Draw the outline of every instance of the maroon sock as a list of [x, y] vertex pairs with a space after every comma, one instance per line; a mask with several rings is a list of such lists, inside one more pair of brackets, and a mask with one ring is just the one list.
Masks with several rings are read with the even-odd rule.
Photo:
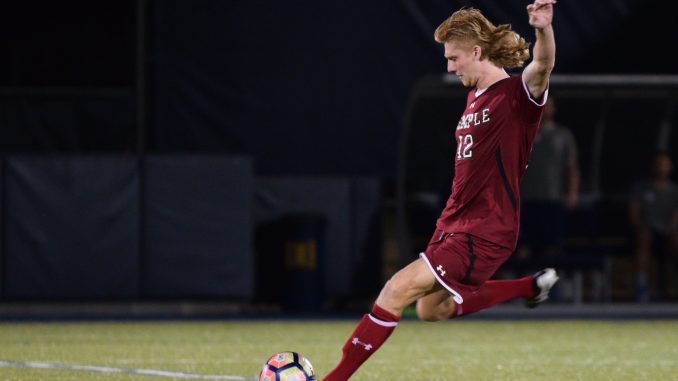
[[323, 378], [323, 381], [343, 381], [348, 380], [353, 373], [384, 343], [391, 334], [399, 322], [399, 317], [383, 309], [376, 304], [374, 304], [372, 312], [363, 316], [354, 331], [345, 344], [342, 350], [342, 357], [338, 365], [327, 376]]
[[502, 302], [517, 298], [529, 298], [534, 296], [533, 277], [529, 276], [523, 278], [511, 280], [498, 280], [485, 282], [477, 291], [463, 295], [464, 300], [463, 304], [457, 304], [455, 315], [458, 316], [467, 315], [496, 305]]

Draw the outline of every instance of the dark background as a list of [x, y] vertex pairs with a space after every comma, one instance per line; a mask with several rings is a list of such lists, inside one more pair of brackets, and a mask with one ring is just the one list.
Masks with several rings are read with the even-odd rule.
[[[535, 38], [524, 9], [529, 2], [415, 0], [273, 1], [168, 0], [74, 1], [54, 2], [29, 0], [5, 4], [0, 19], [0, 150], [3, 156], [2, 179], [3, 294], [5, 298], [77, 298], [254, 297], [255, 267], [268, 263], [253, 247], [263, 241], [255, 232], [289, 214], [318, 213], [330, 216], [326, 268], [335, 270], [326, 282], [328, 293], [345, 296], [373, 289], [381, 280], [362, 277], [379, 267], [384, 216], [392, 206], [404, 148], [426, 190], [445, 192], [449, 185], [453, 139], [442, 130], [428, 127], [435, 123], [454, 126], [463, 97], [458, 90], [413, 100], [413, 90], [422, 78], [436, 77], [446, 70], [441, 48], [431, 37], [436, 26], [462, 5], [480, 8], [494, 23], [509, 23], [530, 42]], [[557, 43], [556, 74], [678, 74], [672, 53], [675, 37], [672, 27], [677, 8], [674, 2], [626, 0], [562, 1], [556, 5], [554, 25]], [[580, 96], [566, 87], [553, 86], [552, 93], [563, 100], [559, 119], [573, 129], [582, 151], [584, 190], [618, 197], [634, 179], [641, 176], [656, 145], [657, 127], [663, 119], [673, 123], [671, 97], [639, 101], [631, 95], [610, 106], [607, 144], [601, 184], [592, 184], [589, 162], [593, 157], [589, 136], [607, 96]], [[422, 225], [432, 227], [434, 216], [424, 216]], [[120, 265], [113, 279], [100, 277]], [[184, 276], [201, 282], [176, 283]], [[407, 124], [410, 139], [400, 144]]]
[[[398, 137], [408, 96], [418, 78], [446, 70], [441, 47], [432, 40], [433, 28], [460, 6], [476, 6], [497, 23], [509, 23], [530, 41], [534, 39], [524, 9], [528, 2], [379, 0], [373, 1], [193, 1], [148, 1], [146, 8], [144, 65], [148, 119], [143, 150], [154, 152], [196, 152], [253, 154], [257, 172], [269, 174], [365, 174], [389, 177], [395, 175]], [[0, 62], [0, 87], [24, 90], [25, 96], [3, 97], [3, 134], [0, 142], [3, 152], [65, 152], [136, 151], [138, 141], [134, 113], [136, 109], [138, 3], [133, 1], [69, 1], [56, 3], [30, 0], [6, 5], [0, 27], [3, 58]], [[554, 22], [558, 47], [557, 73], [676, 73], [678, 69], [670, 53], [676, 35], [669, 32], [676, 6], [673, 2], [620, 0], [591, 1], [563, 1], [557, 5]], [[48, 97], [53, 88], [78, 88], [72, 97]]]

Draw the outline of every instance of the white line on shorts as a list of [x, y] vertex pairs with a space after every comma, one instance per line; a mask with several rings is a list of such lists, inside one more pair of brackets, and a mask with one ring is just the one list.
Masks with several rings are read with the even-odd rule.
[[69, 370], [86, 371], [106, 373], [123, 373], [130, 374], [191, 379], [216, 380], [235, 380], [250, 381], [257, 379], [252, 377], [225, 375], [213, 375], [192, 373], [188, 373], [148, 369], [132, 369], [83, 365], [75, 365], [55, 363], [37, 362], [18, 362], [14, 361], [0, 360], [0, 366], [9, 367], [18, 367], [38, 369], [54, 369]]

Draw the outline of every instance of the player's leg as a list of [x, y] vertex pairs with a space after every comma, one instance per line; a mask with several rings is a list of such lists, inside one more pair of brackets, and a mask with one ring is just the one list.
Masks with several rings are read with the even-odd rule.
[[419, 258], [398, 272], [386, 283], [376, 301], [381, 307], [394, 314], [400, 316], [406, 307], [418, 299], [428, 294], [437, 288], [436, 279], [423, 260]]
[[417, 300], [416, 309], [417, 316], [422, 320], [431, 322], [445, 320], [456, 316], [456, 308], [457, 304], [447, 290], [441, 289]]
[[554, 269], [549, 269], [539, 272], [533, 276], [510, 280], [489, 280], [512, 253], [510, 249], [468, 234], [449, 234], [441, 245], [434, 250], [428, 250], [421, 256], [430, 263], [431, 269], [438, 280], [452, 296], [452, 301], [440, 292], [433, 293], [418, 301], [417, 311], [419, 317], [425, 320], [437, 320], [469, 314], [488, 308], [505, 301], [517, 298], [527, 298], [528, 307], [533, 307], [547, 299], [549, 291], [558, 279]]
[[448, 319], [471, 314], [494, 306], [500, 303], [518, 298], [528, 299], [536, 296], [533, 279], [535, 278], [531, 276], [518, 279], [510, 280], [503, 280], [487, 281], [476, 291], [462, 293], [463, 299], [463, 303], [459, 304], [448, 294], [443, 296], [439, 293], [435, 293], [418, 300], [417, 305], [417, 313], [419, 318], [426, 321], [436, 321]]
[[417, 300], [417, 314], [420, 319], [427, 321], [438, 321], [474, 313], [494, 306], [500, 303], [518, 298], [526, 298], [528, 307], [533, 308], [547, 299], [550, 290], [558, 279], [554, 269], [545, 269], [531, 276], [512, 280], [491, 280], [486, 282], [476, 291], [462, 294], [464, 302], [460, 304], [456, 303], [446, 290], [437, 291]]
[[342, 357], [339, 363], [323, 380], [328, 381], [341, 381], [348, 380], [353, 373], [386, 341], [396, 327], [404, 309], [414, 301], [430, 292], [435, 285], [435, 278], [422, 259], [417, 259], [394, 275], [385, 285], [373, 307], [372, 312], [364, 316], [342, 348]]

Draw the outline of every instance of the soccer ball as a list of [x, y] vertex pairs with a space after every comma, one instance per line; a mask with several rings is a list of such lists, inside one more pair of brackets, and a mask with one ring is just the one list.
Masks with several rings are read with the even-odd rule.
[[316, 381], [316, 376], [312, 366], [308, 359], [297, 353], [288, 351], [275, 354], [269, 358], [263, 367], [259, 377], [259, 381]]

